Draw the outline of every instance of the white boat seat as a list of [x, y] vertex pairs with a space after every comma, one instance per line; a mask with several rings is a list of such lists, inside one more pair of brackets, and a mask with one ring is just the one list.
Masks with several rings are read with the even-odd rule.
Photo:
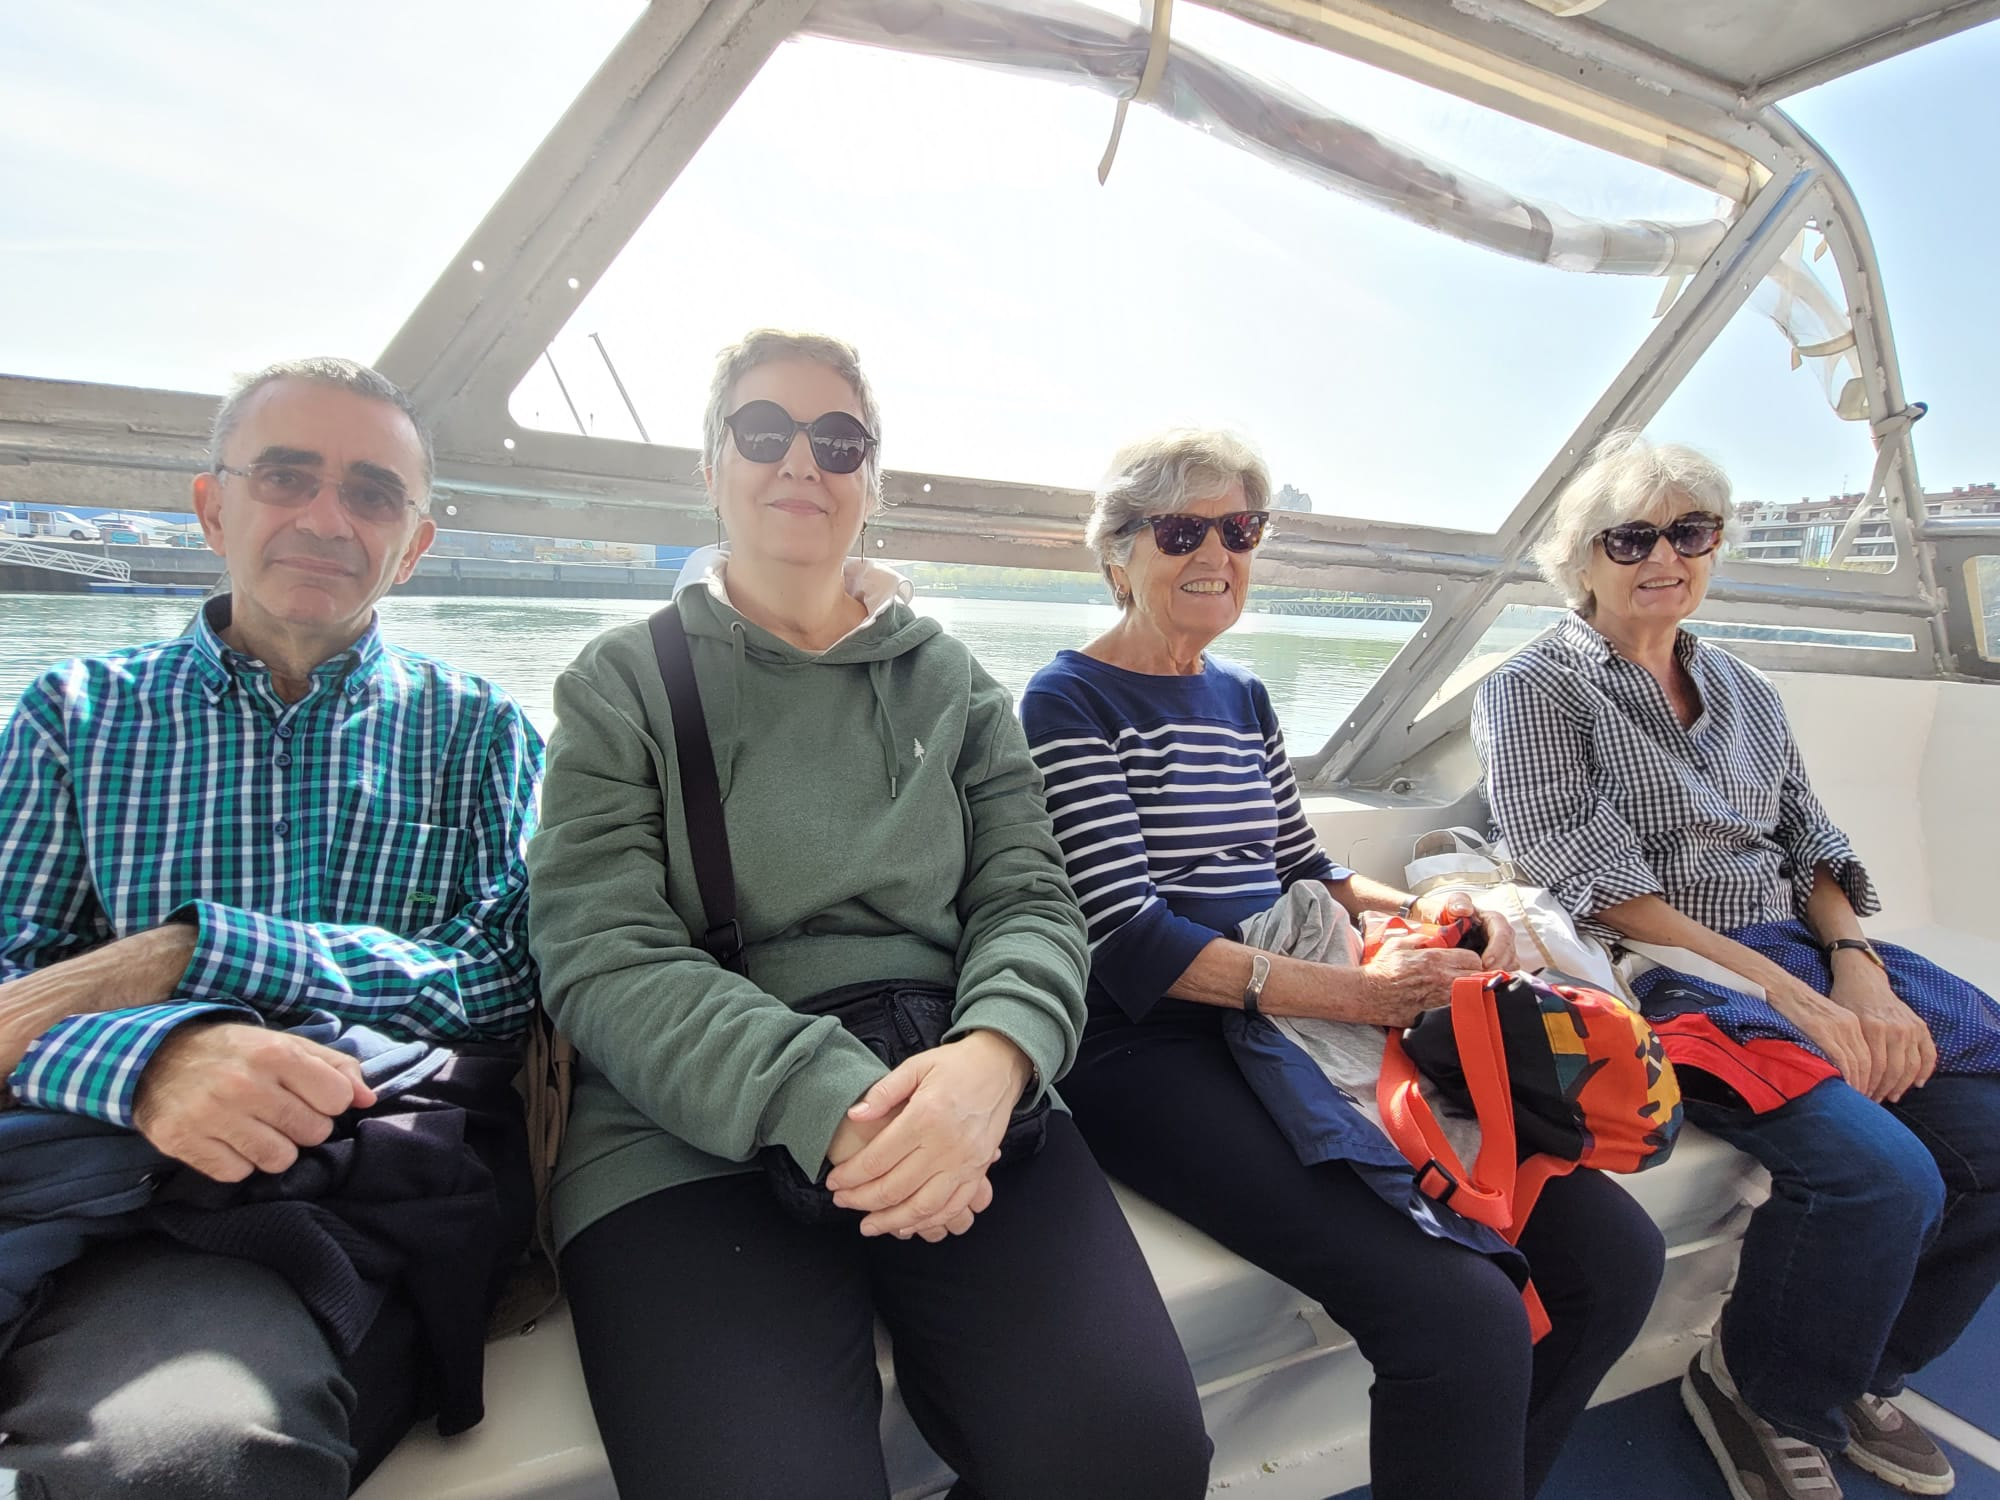
[[[1188, 1353], [1218, 1445], [1215, 1490], [1256, 1478], [1259, 1500], [1315, 1500], [1361, 1479], [1368, 1369], [1338, 1328], [1305, 1298], [1136, 1195], [1121, 1189], [1119, 1194]], [[613, 1492], [586, 1397], [567, 1312], [559, 1308], [531, 1332], [489, 1347], [486, 1421], [474, 1431], [446, 1441], [427, 1428], [412, 1434], [358, 1493], [361, 1500], [610, 1500]], [[1647, 1328], [1604, 1385], [1599, 1399], [1611, 1399], [1676, 1375], [1730, 1283], [1742, 1220], [1766, 1188], [1761, 1169], [1715, 1139], [1690, 1128], [1666, 1165], [1623, 1181], [1664, 1230], [1670, 1248], [1667, 1277]], [[2000, 992], [2000, 941], [1937, 925], [1893, 930], [1870, 924], [1882, 938], [1909, 946], [1993, 992]], [[895, 1397], [893, 1375], [885, 1358], [884, 1440], [900, 1498], [937, 1494], [945, 1475]]]
[[[1216, 1478], [1310, 1459], [1295, 1447], [1309, 1431], [1314, 1445], [1358, 1445], [1365, 1424], [1367, 1369], [1342, 1332], [1300, 1294], [1123, 1188], [1119, 1194], [1190, 1357], [1219, 1445]], [[426, 1427], [409, 1437], [359, 1492], [359, 1500], [611, 1500], [613, 1493], [589, 1407], [566, 1311], [559, 1309], [529, 1333], [489, 1346], [485, 1422], [472, 1432], [446, 1440]], [[1690, 1130], [1666, 1165], [1627, 1182], [1667, 1235], [1676, 1257], [1656, 1318], [1666, 1338], [1685, 1324], [1689, 1304], [1718, 1295], [1727, 1280], [1743, 1205], [1762, 1196], [1761, 1172], [1714, 1139]], [[899, 1495], [928, 1495], [946, 1477], [894, 1396], [892, 1373], [885, 1359], [884, 1439]], [[1672, 1350], [1663, 1363], [1644, 1336], [1615, 1379], [1619, 1394], [1662, 1378], [1685, 1357]]]

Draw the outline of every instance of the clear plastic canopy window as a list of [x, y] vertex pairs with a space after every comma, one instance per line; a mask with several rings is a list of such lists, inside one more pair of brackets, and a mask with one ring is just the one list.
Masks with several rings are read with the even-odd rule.
[[483, 0], [479, 5], [357, 0], [326, 6], [226, 0], [0, 5], [0, 372], [218, 393], [234, 375], [305, 353], [376, 357], [511, 178], [643, 7], [643, 0]]
[[[1733, 207], [1677, 179], [1349, 60], [1193, 6], [1178, 6], [1161, 108], [1134, 107], [1107, 184], [1095, 176], [1117, 95], [1129, 91], [1144, 61], [1146, 33], [1126, 14], [1086, 6], [825, 0], [807, 27], [894, 41], [890, 49], [803, 38], [782, 46], [523, 382], [510, 406], [523, 425], [636, 438], [604, 359], [608, 351], [655, 441], [695, 446], [713, 350], [759, 323], [815, 326], [855, 340], [884, 399], [890, 467], [1088, 487], [1121, 441], [1173, 423], [1229, 424], [1261, 444], [1279, 482], [1306, 492], [1321, 512], [1492, 529], [1647, 332], [1663, 298], [1659, 274], [1696, 263]], [[982, 68], [907, 54], [916, 43], [969, 56], [1004, 41], [1009, 66]], [[1609, 255], [1627, 275], [1565, 275], [1550, 264], [1601, 266]]]

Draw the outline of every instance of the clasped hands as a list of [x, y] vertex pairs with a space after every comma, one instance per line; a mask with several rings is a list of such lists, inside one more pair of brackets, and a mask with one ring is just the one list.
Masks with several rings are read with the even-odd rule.
[[1853, 1088], [1875, 1102], [1899, 1102], [1912, 1087], [1920, 1087], [1934, 1075], [1938, 1060], [1935, 1042], [1923, 1021], [1893, 991], [1886, 973], [1863, 954], [1849, 950], [1834, 955], [1830, 998], [1787, 974], [1785, 989], [1770, 991], [1770, 1001], [1813, 1041]]
[[920, 1237], [931, 1244], [967, 1231], [992, 1201], [993, 1190], [986, 1173], [996, 1160], [1011, 1116], [1031, 1078], [1032, 1068], [1022, 1049], [996, 1032], [978, 1030], [910, 1058], [872, 1086], [844, 1117], [827, 1150], [833, 1169], [826, 1180], [837, 1205], [863, 1211], [862, 1236]]

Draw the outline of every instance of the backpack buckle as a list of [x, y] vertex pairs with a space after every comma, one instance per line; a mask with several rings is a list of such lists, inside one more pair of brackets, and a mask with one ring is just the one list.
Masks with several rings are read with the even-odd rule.
[[[1416, 1176], [1418, 1186], [1426, 1195], [1441, 1203], [1447, 1203], [1463, 1184], [1434, 1157], [1418, 1169]], [[1441, 1190], [1434, 1189], [1428, 1179], [1433, 1172], [1444, 1184]]]

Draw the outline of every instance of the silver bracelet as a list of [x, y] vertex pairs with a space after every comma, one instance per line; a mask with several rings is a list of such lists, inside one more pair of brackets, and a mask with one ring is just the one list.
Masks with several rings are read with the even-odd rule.
[[1270, 972], [1270, 959], [1263, 951], [1255, 951], [1252, 956], [1251, 976], [1243, 992], [1242, 1001], [1244, 1013], [1253, 1017], [1259, 1015], [1259, 1001]]

